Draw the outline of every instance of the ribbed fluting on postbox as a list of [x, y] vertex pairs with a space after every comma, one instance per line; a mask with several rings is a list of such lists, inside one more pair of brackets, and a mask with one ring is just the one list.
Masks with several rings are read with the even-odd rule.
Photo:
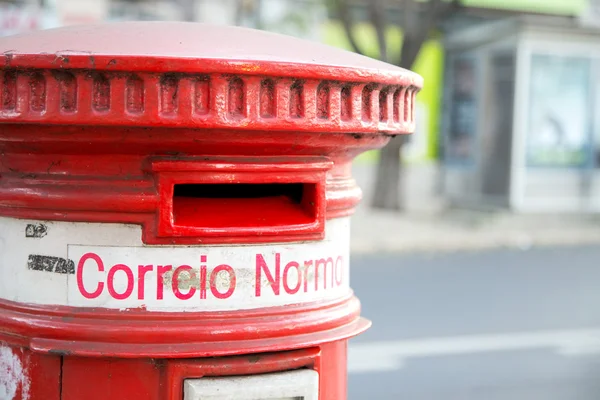
[[2, 83], [3, 84], [2, 91], [2, 109], [4, 110], [11, 111], [15, 110], [16, 106], [17, 93], [16, 90], [17, 85], [16, 78], [16, 71], [4, 71]]
[[275, 82], [271, 79], [265, 79], [261, 81], [260, 94], [259, 104], [260, 110], [260, 118], [273, 118], [276, 114], [276, 97]]
[[393, 118], [396, 123], [400, 122], [400, 110], [401, 106], [400, 102], [403, 97], [402, 96], [402, 90], [401, 88], [397, 88], [393, 93]]
[[330, 90], [328, 82], [321, 82], [318, 87], [317, 92], [317, 117], [321, 119], [328, 119], [330, 115]]
[[36, 112], [41, 112], [45, 111], [46, 103], [46, 81], [45, 77], [41, 71], [37, 71], [32, 73], [29, 77], [30, 99], [30, 110]]
[[127, 111], [131, 113], [141, 113], [144, 109], [144, 103], [145, 97], [144, 88], [144, 84], [143, 80], [138, 77], [134, 75], [128, 78], [126, 85], [126, 103]]
[[412, 102], [410, 90], [406, 90], [404, 94], [404, 101], [403, 105], [404, 117], [404, 121], [409, 121], [410, 117], [411, 119], [411, 114]]
[[235, 77], [229, 79], [228, 98], [228, 112], [231, 116], [238, 117], [243, 117], [245, 114], [246, 97], [244, 81], [241, 78]]
[[210, 78], [207, 76], [201, 76], [199, 77], [193, 78], [194, 83], [193, 96], [193, 110], [194, 114], [199, 115], [204, 115], [208, 114], [211, 106], [210, 101]]
[[176, 114], [179, 103], [178, 94], [179, 84], [179, 80], [177, 76], [165, 74], [161, 77], [160, 82], [160, 110], [161, 114], [172, 115]]
[[[55, 122], [102, 123], [127, 123], [164, 124], [176, 117], [179, 126], [201, 127], [205, 124], [218, 126], [267, 128], [283, 120], [298, 125], [298, 129], [341, 129], [348, 132], [375, 131], [411, 131], [414, 124], [416, 86], [382, 86], [375, 83], [336, 82], [322, 80], [281, 79], [248, 75], [233, 75], [164, 73], [159, 75], [146, 73], [127, 74], [104, 71], [53, 70], [38, 70], [24, 71], [7, 69], [2, 72], [1, 86], [0, 119], [41, 122], [51, 120]], [[48, 88], [56, 88], [61, 95], [47, 97]]]
[[100, 112], [107, 111], [110, 107], [111, 100], [110, 89], [110, 82], [105, 75], [101, 74], [95, 74], [92, 79], [93, 79], [92, 92], [92, 106], [94, 110]]
[[363, 121], [368, 122], [372, 120], [372, 103], [373, 85], [365, 85], [362, 91], [361, 96], [361, 115]]
[[416, 97], [417, 93], [415, 89], [411, 90], [411, 96], [410, 100], [411, 108], [410, 122], [414, 125], [416, 121]]
[[379, 93], [379, 120], [385, 123], [388, 119], [388, 94], [389, 92], [387, 88], [382, 90]]
[[342, 121], [348, 121], [352, 119], [353, 115], [352, 109], [353, 105], [351, 89], [348, 85], [341, 88], [340, 105], [340, 116]]
[[290, 87], [289, 102], [289, 111], [290, 117], [295, 118], [300, 118], [304, 116], [304, 87], [303, 82], [299, 81], [294, 81]]
[[59, 87], [60, 97], [60, 110], [63, 112], [72, 112], [76, 111], [77, 105], [77, 82], [75, 76], [71, 73], [63, 71], [57, 71], [52, 75], [58, 83]]

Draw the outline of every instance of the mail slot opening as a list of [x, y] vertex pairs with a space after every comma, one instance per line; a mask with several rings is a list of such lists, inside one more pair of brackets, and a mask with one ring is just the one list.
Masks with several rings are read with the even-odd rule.
[[272, 227], [309, 224], [317, 221], [317, 183], [266, 183], [262, 184], [240, 183], [225, 183], [223, 184], [174, 184], [173, 199], [173, 224], [179, 226], [220, 229], [233, 227], [250, 228]]

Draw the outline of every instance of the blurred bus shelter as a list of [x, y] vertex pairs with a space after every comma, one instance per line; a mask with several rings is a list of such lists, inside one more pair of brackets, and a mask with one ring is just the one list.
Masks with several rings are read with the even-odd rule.
[[0, 1], [0, 36], [7, 36], [38, 29], [45, 29], [59, 26], [59, 21], [52, 2], [42, 2], [38, 0], [26, 0], [18, 1]]
[[596, 19], [523, 15], [510, 19], [476, 26], [448, 34], [445, 39], [446, 59], [442, 127], [443, 139], [443, 193], [454, 204], [473, 207], [508, 208], [517, 212], [600, 212], [600, 78], [600, 26], [593, 26]]

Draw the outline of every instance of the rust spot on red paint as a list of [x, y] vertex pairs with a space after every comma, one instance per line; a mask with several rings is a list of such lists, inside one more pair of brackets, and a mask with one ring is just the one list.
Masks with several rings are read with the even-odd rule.
[[5, 63], [4, 63], [6, 67], [9, 67], [11, 63], [14, 56], [15, 55], [11, 52], [6, 52], [4, 53], [5, 59]]
[[64, 55], [56, 54], [54, 59], [52, 63], [55, 64], [59, 63], [62, 64], [68, 64], [70, 61], [69, 57]]
[[53, 355], [64, 356], [68, 356], [72, 355], [72, 351], [68, 350], [54, 349], [48, 349], [48, 354]]
[[258, 363], [261, 359], [261, 356], [257, 354], [253, 354], [248, 356], [248, 361], [253, 364], [254, 364]]

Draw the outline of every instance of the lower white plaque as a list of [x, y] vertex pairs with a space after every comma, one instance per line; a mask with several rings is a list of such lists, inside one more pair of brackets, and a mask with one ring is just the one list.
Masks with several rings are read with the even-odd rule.
[[195, 379], [187, 379], [184, 383], [184, 400], [318, 400], [319, 378], [317, 371], [307, 369], [266, 374], [228, 377], [210, 377]]

